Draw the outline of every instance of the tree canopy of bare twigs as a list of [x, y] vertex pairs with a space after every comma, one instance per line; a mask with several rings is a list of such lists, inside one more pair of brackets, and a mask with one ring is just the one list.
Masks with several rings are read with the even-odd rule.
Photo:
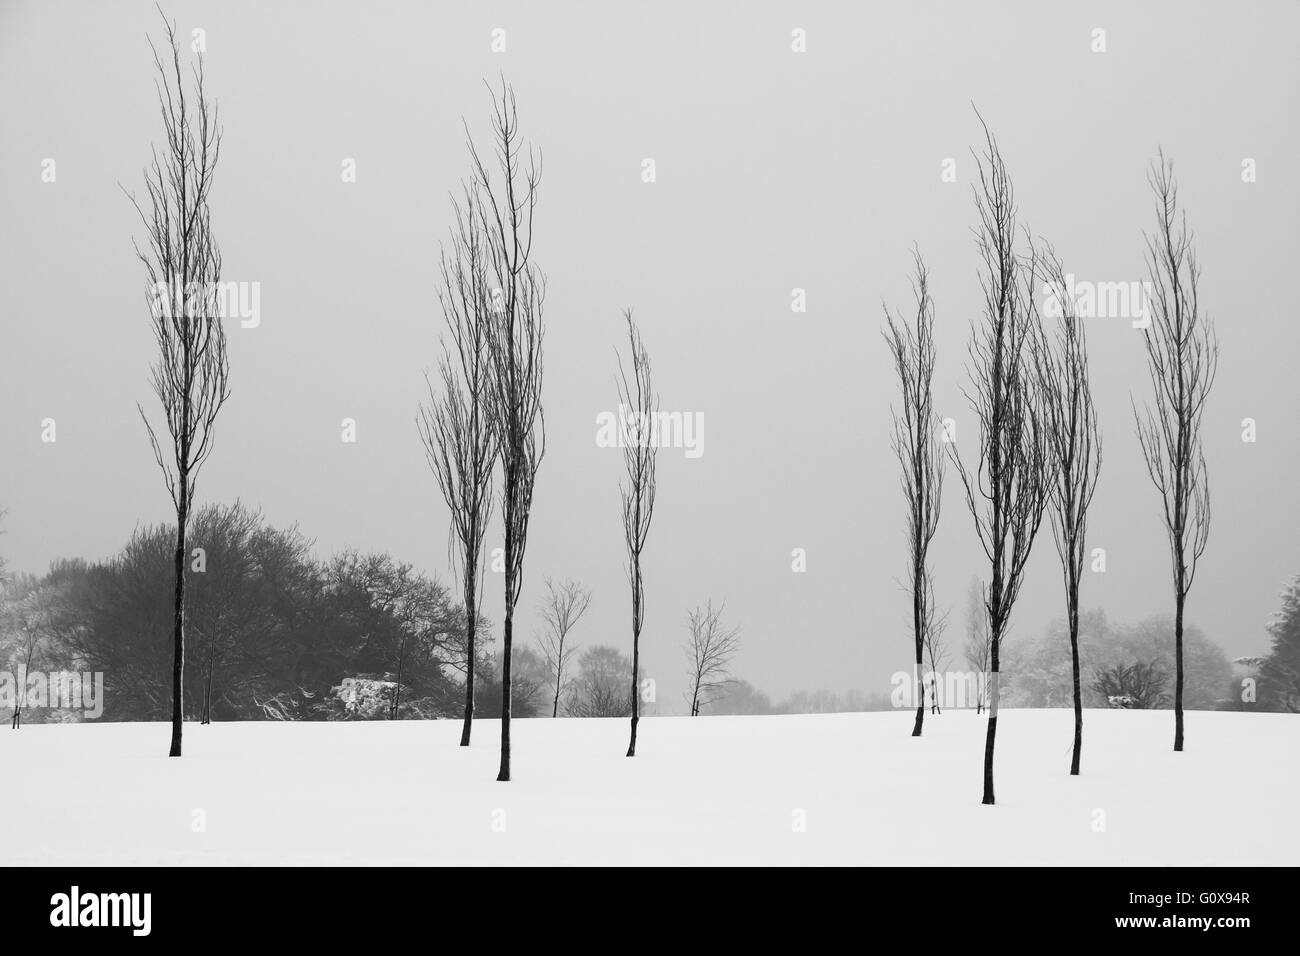
[[1105, 697], [1112, 707], [1127, 709], [1149, 709], [1161, 707], [1167, 704], [1169, 698], [1163, 692], [1168, 675], [1158, 660], [1138, 661], [1126, 664], [1116, 664], [1094, 670], [1091, 686], [1099, 694]]
[[975, 688], [977, 713], [982, 713], [985, 703], [985, 695], [991, 655], [990, 637], [987, 616], [987, 600], [985, 590], [977, 578], [973, 578], [968, 593], [966, 613], [966, 642], [964, 648], [964, 655], [967, 662], [979, 675]]
[[623, 449], [626, 478], [621, 487], [622, 520], [628, 560], [627, 570], [632, 592], [632, 630], [633, 638], [630, 741], [626, 756], [635, 756], [640, 707], [639, 641], [644, 621], [645, 602], [642, 557], [653, 515], [656, 495], [656, 465], [657, 445], [653, 433], [659, 405], [653, 389], [650, 358], [632, 312], [629, 308], [624, 314], [629, 340], [631, 375], [630, 379], [620, 356], [618, 386], [621, 410], [630, 433]]
[[428, 462], [450, 512], [451, 534], [448, 545], [453, 567], [460, 574], [466, 618], [465, 698], [461, 746], [470, 746], [474, 713], [476, 641], [481, 593], [479, 587], [485, 533], [492, 509], [493, 477], [498, 451], [488, 407], [490, 363], [488, 339], [493, 313], [493, 288], [488, 277], [488, 233], [483, 227], [482, 184], [476, 179], [464, 184], [460, 198], [452, 198], [453, 222], [449, 243], [441, 249], [439, 300], [449, 330], [450, 344], [444, 338], [438, 388], [426, 378], [429, 401], [421, 406], [417, 423]]
[[1219, 343], [1211, 321], [1198, 300], [1200, 268], [1185, 215], [1179, 208], [1173, 165], [1161, 152], [1148, 177], [1154, 195], [1157, 227], [1146, 239], [1146, 258], [1153, 301], [1147, 305], [1151, 325], [1144, 331], [1147, 363], [1154, 399], [1140, 412], [1134, 402], [1138, 438], [1150, 478], [1161, 496], [1163, 522], [1168, 536], [1175, 601], [1175, 752], [1184, 750], [1183, 692], [1184, 688], [1183, 624], [1186, 600], [1208, 540], [1210, 520], [1210, 494], [1201, 435], [1202, 415], [1218, 369]]
[[950, 652], [945, 636], [948, 623], [948, 612], [940, 613], [937, 609], [933, 591], [932, 576], [927, 576], [925, 586], [928, 592], [925, 603], [927, 616], [924, 622], [924, 648], [929, 677], [932, 685], [931, 713], [936, 714], [941, 713], [941, 698], [944, 685], [943, 675], [947, 668], [950, 660]]
[[884, 334], [900, 384], [901, 406], [891, 409], [893, 424], [891, 444], [901, 467], [900, 481], [907, 505], [906, 537], [908, 546], [908, 566], [907, 587], [912, 597], [913, 635], [917, 709], [912, 735], [921, 736], [925, 706], [922, 673], [924, 651], [936, 619], [933, 604], [933, 571], [928, 559], [928, 550], [938, 525], [945, 468], [933, 400], [933, 380], [936, 358], [934, 338], [934, 306], [929, 290], [929, 271], [919, 252], [914, 251], [914, 275], [912, 281], [916, 313], [913, 323], [885, 308], [886, 324]]
[[731, 682], [730, 666], [740, 646], [740, 627], [725, 625], [723, 621], [724, 604], [715, 608], [710, 599], [705, 606], [692, 609], [688, 614], [689, 641], [687, 647], [687, 655], [691, 665], [690, 716], [698, 716], [701, 710], [723, 694]]
[[38, 588], [25, 595], [14, 608], [13, 617], [19, 637], [17, 648], [20, 670], [15, 684], [14, 709], [11, 718], [11, 729], [20, 729], [22, 721], [22, 712], [27, 702], [27, 677], [52, 616], [48, 606]]
[[483, 157], [470, 139], [474, 183], [479, 191], [478, 214], [493, 305], [486, 328], [486, 408], [502, 471], [501, 512], [504, 528], [504, 612], [502, 657], [502, 700], [500, 781], [510, 780], [511, 659], [514, 610], [521, 592], [527, 537], [536, 477], [546, 447], [542, 401], [545, 276], [533, 260], [533, 223], [541, 176], [541, 156], [522, 141], [514, 91], [503, 79], [499, 91], [491, 91], [493, 107], [492, 134], [495, 161]]
[[630, 713], [630, 703], [626, 691], [630, 661], [615, 648], [603, 645], [596, 645], [585, 648], [577, 660], [578, 674], [569, 687], [565, 710], [569, 716], [583, 718], [624, 718]]
[[1079, 609], [1089, 512], [1100, 473], [1102, 448], [1098, 418], [1092, 395], [1085, 328], [1068, 294], [1065, 269], [1051, 245], [1044, 243], [1035, 258], [1042, 290], [1060, 313], [1054, 336], [1044, 332], [1032, 345], [1038, 378], [1052, 479], [1048, 512], [1054, 540], [1062, 567], [1072, 664], [1074, 731], [1070, 773], [1077, 776], [1080, 770], [1083, 719], [1081, 666], [1079, 656]]
[[590, 608], [591, 592], [576, 581], [568, 579], [559, 582], [546, 578], [547, 592], [543, 599], [541, 613], [546, 629], [542, 635], [540, 644], [547, 670], [554, 680], [553, 710], [552, 717], [558, 717], [559, 702], [567, 687], [569, 666], [578, 647], [568, 639], [571, 631]]
[[207, 96], [201, 55], [189, 78], [184, 73], [175, 23], [164, 21], [168, 49], [160, 53], [151, 40], [159, 106], [164, 126], [164, 144], [154, 148], [152, 161], [146, 172], [146, 199], [130, 198], [146, 229], [147, 241], [134, 247], [149, 279], [150, 315], [157, 351], [151, 370], [151, 383], [162, 409], [167, 446], [141, 407], [140, 412], [178, 519], [175, 558], [171, 757], [182, 754], [186, 537], [198, 473], [212, 451], [216, 417], [229, 395], [229, 370], [220, 299], [222, 258], [211, 224], [210, 199], [221, 142], [216, 106]]
[[983, 778], [983, 804], [994, 804], [994, 754], [997, 728], [999, 655], [1052, 485], [1051, 466], [1040, 392], [1032, 364], [1032, 343], [1040, 333], [1041, 317], [1033, 302], [1034, 263], [1025, 264], [1016, 253], [1017, 208], [1009, 174], [995, 139], [981, 118], [986, 144], [984, 153], [975, 155], [979, 178], [973, 192], [979, 221], [975, 234], [981, 262], [982, 320], [972, 328], [968, 367], [970, 386], [964, 391], [979, 428], [977, 461], [967, 466], [953, 444], [949, 446], [990, 572], [986, 593], [990, 634], [990, 691]]

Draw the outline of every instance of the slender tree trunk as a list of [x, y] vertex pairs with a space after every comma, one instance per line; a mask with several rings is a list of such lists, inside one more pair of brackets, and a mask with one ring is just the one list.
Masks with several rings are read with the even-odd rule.
[[1183, 623], [1185, 596], [1181, 588], [1176, 596], [1175, 635], [1176, 666], [1175, 701], [1175, 727], [1174, 752], [1181, 752], [1184, 748], [1184, 718], [1183, 711], [1184, 665], [1183, 643], [1184, 629]]
[[553, 711], [552, 715], [553, 719], [558, 718], [558, 706], [561, 694], [561, 686], [563, 671], [564, 650], [563, 649], [563, 639], [561, 639], [557, 651], [557, 665], [555, 689], [553, 700]]
[[503, 624], [502, 708], [501, 731], [501, 757], [499, 774], [497, 780], [504, 782], [510, 780], [510, 733], [511, 697], [510, 691], [511, 681], [512, 611], [507, 609]]
[[914, 685], [918, 695], [917, 707], [912, 736], [919, 737], [922, 733], [925, 710], [925, 691], [922, 676], [923, 660], [922, 619], [921, 598], [919, 588], [922, 586], [913, 570], [913, 596], [915, 659]]
[[[1001, 626], [1000, 622], [992, 625], [993, 637], [991, 641], [990, 694], [983, 777], [983, 790], [982, 805], [995, 805], [994, 782], [994, 756], [1000, 692], [999, 685], [999, 650]], [[1001, 585], [995, 575], [994, 584], [995, 601], [1000, 599]]]
[[982, 805], [995, 805], [993, 766], [997, 718], [990, 710], [986, 735], [986, 746], [984, 764], [984, 784]]
[[512, 504], [515, 489], [512, 481], [508, 486], [506, 494], [507, 508], [504, 517], [506, 529], [505, 552], [505, 590], [506, 594], [503, 633], [502, 697], [500, 769], [497, 780], [503, 782], [510, 781], [510, 742], [512, 638], [514, 582], [514, 543], [513, 538], [514, 510]]
[[209, 638], [209, 653], [203, 681], [203, 691], [201, 725], [211, 725], [211, 703], [215, 664], [215, 636]]
[[641, 628], [640, 616], [642, 599], [642, 586], [639, 555], [635, 555], [634, 560], [633, 591], [634, 619], [631, 700], [632, 709], [629, 747], [626, 756], [631, 757], [635, 756], [640, 699], [639, 688], [639, 636]]
[[1079, 648], [1078, 581], [1074, 581], [1071, 586], [1069, 597], [1070, 636], [1072, 663], [1072, 681], [1074, 716], [1074, 735], [1070, 774], [1079, 776], [1081, 756], [1083, 715], [1082, 710]]
[[470, 746], [474, 708], [475, 676], [475, 647], [476, 631], [475, 572], [468, 569], [477, 568], [477, 558], [472, 562], [466, 562], [465, 604], [467, 619], [467, 653], [466, 698], [463, 725], [460, 746], [465, 747]]
[[1005, 431], [1004, 416], [1006, 412], [1003, 385], [1003, 351], [1000, 343], [993, 357], [990, 395], [994, 396], [990, 425], [989, 486], [994, 489], [990, 527], [993, 546], [992, 576], [990, 590], [990, 670], [991, 692], [986, 741], [982, 805], [994, 805], [994, 755], [999, 704], [999, 650], [1004, 623], [1003, 596], [1003, 563], [1006, 529], [1003, 523], [1001, 490], [1003, 486], [1002, 463], [1002, 442]]
[[175, 581], [174, 592], [174, 652], [172, 694], [172, 732], [169, 756], [178, 758], [182, 754], [184, 647], [184, 609], [185, 587], [186, 531], [188, 513], [188, 503], [185, 499], [188, 488], [188, 474], [182, 471], [177, 482], [181, 500], [177, 515], [178, 526], [174, 562]]

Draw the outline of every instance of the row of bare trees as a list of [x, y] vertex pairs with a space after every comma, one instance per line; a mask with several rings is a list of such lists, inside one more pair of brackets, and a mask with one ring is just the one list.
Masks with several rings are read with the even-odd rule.
[[[421, 407], [416, 422], [430, 467], [451, 513], [450, 557], [461, 581], [467, 624], [465, 707], [461, 745], [471, 743], [483, 549], [493, 505], [496, 468], [500, 468], [500, 515], [504, 531], [504, 599], [500, 781], [510, 779], [511, 658], [515, 609], [523, 587], [524, 560], [537, 475], [546, 447], [542, 400], [545, 276], [533, 259], [534, 222], [541, 176], [541, 155], [522, 139], [514, 92], [504, 81], [492, 95], [491, 151], [480, 152], [466, 126], [471, 173], [452, 202], [453, 227], [441, 257], [440, 303], [449, 328], [436, 384], [428, 382], [429, 402]], [[176, 514], [171, 756], [181, 756], [185, 646], [185, 564], [197, 475], [212, 450], [216, 417], [229, 396], [229, 365], [220, 305], [221, 255], [211, 222], [210, 198], [222, 138], [216, 108], [207, 94], [201, 54], [187, 85], [175, 24], [163, 18], [167, 50], [152, 49], [164, 138], [146, 173], [146, 197], [129, 196], [145, 227], [147, 242], [135, 247], [149, 279], [150, 316], [157, 346], [151, 381], [163, 413], [165, 436], [140, 409]], [[626, 442], [622, 513], [632, 597], [631, 725], [628, 757], [635, 754], [639, 707], [640, 638], [646, 609], [642, 558], [654, 513], [656, 446], [649, 435], [658, 409], [647, 350], [630, 310], [625, 315], [630, 348], [629, 369], [619, 362], [618, 392], [634, 440]]]
[[[988, 578], [978, 589], [979, 616], [967, 654], [989, 678], [982, 802], [995, 803], [994, 776], [1000, 655], [1038, 531], [1047, 513], [1062, 570], [1072, 669], [1074, 729], [1070, 774], [1079, 774], [1083, 725], [1079, 629], [1080, 597], [1089, 515], [1100, 473], [1103, 445], [1093, 396], [1084, 323], [1067, 291], [1066, 271], [1053, 247], [1022, 228], [1010, 175], [995, 138], [981, 118], [986, 145], [975, 157], [978, 180], [974, 188], [982, 297], [981, 319], [971, 325], [965, 394], [979, 429], [975, 460], [964, 459], [950, 441], [946, 456], [956, 468], [988, 567]], [[1200, 424], [1218, 361], [1217, 338], [1197, 299], [1199, 272], [1185, 218], [1178, 209], [1172, 166], [1161, 153], [1149, 176], [1157, 207], [1157, 230], [1147, 237], [1147, 264], [1154, 300], [1144, 343], [1155, 402], [1136, 414], [1139, 442], [1150, 476], [1162, 499], [1162, 516], [1169, 539], [1175, 596], [1175, 750], [1183, 749], [1183, 615], [1186, 598], [1208, 536], [1209, 500]], [[940, 515], [947, 431], [934, 410], [935, 320], [928, 268], [919, 253], [914, 253], [915, 317], [910, 321], [886, 308], [885, 336], [900, 386], [901, 404], [893, 413], [893, 449], [899, 462], [905, 502], [917, 702], [913, 736], [921, 736], [924, 714], [923, 655], [928, 652], [932, 671], [937, 670], [945, 617], [935, 610], [933, 570], [927, 555]], [[1050, 333], [1043, 313], [1050, 305], [1058, 324]]]
[[[698, 716], [703, 708], [718, 699], [733, 682], [731, 666], [740, 646], [740, 627], [724, 623], [725, 605], [715, 606], [710, 599], [705, 605], [692, 608], [687, 614], [688, 638], [686, 649], [689, 666], [689, 684], [687, 692], [691, 716]], [[558, 717], [561, 699], [570, 687], [571, 665], [579, 649], [570, 634], [591, 607], [591, 592], [571, 578], [558, 582], [548, 578], [540, 612], [545, 626], [539, 641], [548, 674], [553, 683], [552, 717]]]
[[[994, 138], [985, 125], [985, 151], [976, 157], [983, 321], [971, 329], [968, 400], [979, 426], [978, 458], [971, 463], [939, 445], [933, 399], [935, 315], [926, 264], [915, 254], [915, 320], [888, 313], [886, 336], [903, 393], [892, 436], [908, 507], [907, 526], [914, 657], [919, 676], [927, 648], [933, 668], [945, 617], [936, 610], [929, 547], [937, 530], [946, 457], [954, 463], [990, 569], [982, 600], [987, 615], [990, 691], [983, 801], [992, 804], [999, 654], [1043, 515], [1048, 510], [1065, 582], [1075, 696], [1075, 725], [1071, 772], [1078, 773], [1082, 736], [1077, 613], [1088, 515], [1101, 464], [1100, 432], [1092, 399], [1083, 324], [1065, 295], [1064, 270], [1053, 249], [1024, 232], [1028, 253], [1019, 251], [1018, 213], [1009, 173]], [[439, 298], [451, 335], [417, 423], [435, 478], [452, 515], [451, 557], [462, 581], [467, 627], [466, 701], [461, 744], [470, 744], [482, 554], [498, 465], [504, 544], [503, 692], [499, 781], [510, 779], [511, 648], [536, 480], [546, 445], [542, 402], [545, 276], [533, 259], [533, 226], [541, 175], [540, 155], [522, 140], [513, 90], [504, 83], [492, 96], [492, 152], [482, 155], [466, 129], [472, 172], [454, 199], [450, 244], [442, 252]], [[130, 197], [148, 236], [136, 249], [149, 280], [150, 318], [157, 347], [151, 382], [163, 414], [161, 430], [141, 411], [176, 517], [171, 756], [182, 755], [186, 541], [198, 474], [212, 451], [216, 418], [229, 395], [229, 363], [219, 300], [222, 258], [211, 221], [210, 198], [222, 138], [215, 105], [207, 96], [201, 55], [188, 90], [174, 24], [164, 20], [167, 51], [153, 50], [164, 139], [146, 172], [146, 197]], [[1153, 322], [1144, 339], [1155, 401], [1136, 414], [1143, 460], [1162, 501], [1175, 590], [1175, 750], [1183, 749], [1183, 623], [1185, 604], [1209, 535], [1209, 495], [1201, 437], [1201, 419], [1217, 367], [1218, 341], [1198, 301], [1199, 268], [1171, 171], [1162, 153], [1150, 177], [1157, 204], [1158, 230], [1147, 238], [1147, 264], [1155, 294]], [[657, 448], [650, 435], [658, 409], [648, 352], [630, 309], [626, 314], [630, 370], [619, 357], [618, 393], [627, 431], [621, 504], [632, 606], [631, 726], [627, 756], [635, 756], [640, 707], [640, 639], [646, 614], [642, 560], [655, 509]], [[1055, 290], [1063, 313], [1055, 336], [1048, 337], [1034, 290], [1038, 281]], [[708, 668], [697, 666], [691, 713], [709, 693]], [[924, 693], [919, 684], [914, 736], [923, 731]], [[709, 608], [699, 627], [711, 635]]]
[[[537, 475], [545, 450], [545, 427], [542, 403], [545, 275], [533, 260], [534, 220], [541, 178], [541, 155], [522, 139], [514, 91], [504, 83], [492, 96], [492, 151], [486, 160], [465, 127], [472, 172], [452, 201], [453, 223], [449, 246], [443, 246], [439, 300], [451, 334], [439, 367], [441, 389], [429, 382], [429, 399], [416, 420], [429, 463], [450, 513], [453, 562], [461, 578], [468, 621], [478, 622], [483, 543], [492, 509], [495, 470], [500, 466], [500, 513], [503, 526], [504, 600], [500, 761], [498, 780], [510, 780], [511, 669], [515, 610], [523, 585], [524, 560]], [[467, 639], [471, 663], [466, 676], [466, 700], [461, 746], [470, 745], [474, 705], [473, 634]]]
[[[522, 590], [525, 552], [537, 474], [546, 447], [542, 399], [545, 277], [533, 259], [534, 220], [541, 177], [541, 155], [522, 140], [514, 92], [505, 82], [492, 92], [492, 151], [481, 153], [466, 128], [472, 173], [452, 202], [454, 223], [449, 245], [443, 247], [439, 299], [450, 330], [451, 347], [444, 346], [439, 388], [429, 383], [429, 398], [417, 420], [426, 455], [451, 514], [453, 559], [462, 580], [468, 620], [477, 621], [484, 536], [492, 509], [494, 472], [501, 468], [500, 512], [504, 533], [503, 561], [505, 581], [502, 662], [501, 782], [510, 780], [510, 700], [514, 613]], [[640, 639], [645, 617], [645, 591], [642, 559], [654, 514], [657, 446], [651, 433], [658, 410], [649, 354], [630, 309], [624, 313], [629, 345], [627, 364], [619, 357], [617, 386], [628, 439], [624, 444], [625, 479], [621, 489], [622, 519], [632, 600], [631, 724], [627, 757], [635, 756], [640, 707]], [[589, 594], [550, 582], [549, 642], [544, 648], [548, 669], [557, 674], [552, 714], [558, 713], [570, 629], [586, 610]], [[470, 743], [473, 714], [473, 665], [467, 676], [462, 746]], [[467, 637], [472, 661], [474, 634]]]

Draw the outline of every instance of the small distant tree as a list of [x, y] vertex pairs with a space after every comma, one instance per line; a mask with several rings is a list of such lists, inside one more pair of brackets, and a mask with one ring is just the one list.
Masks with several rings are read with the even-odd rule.
[[656, 460], [657, 446], [652, 433], [659, 402], [653, 388], [649, 355], [630, 309], [624, 312], [629, 339], [631, 371], [630, 381], [620, 357], [619, 368], [619, 391], [621, 410], [630, 424], [628, 440], [624, 447], [624, 459], [627, 477], [621, 489], [622, 519], [628, 561], [627, 570], [632, 592], [632, 623], [633, 649], [630, 682], [630, 703], [631, 717], [630, 740], [626, 756], [635, 756], [640, 707], [639, 678], [639, 642], [644, 620], [644, 582], [642, 574], [642, 556], [653, 516], [656, 493]]
[[543, 599], [541, 614], [546, 628], [540, 640], [540, 646], [548, 673], [554, 681], [553, 709], [552, 718], [558, 717], [560, 698], [567, 688], [566, 672], [578, 647], [568, 640], [568, 635], [590, 608], [591, 592], [572, 579], [556, 582], [547, 577], [546, 582], [547, 593]]
[[715, 699], [711, 707], [711, 713], [722, 715], [764, 715], [776, 713], [776, 708], [768, 694], [742, 679], [734, 678], [729, 680], [721, 695]]
[[933, 400], [933, 377], [936, 361], [934, 338], [934, 306], [929, 292], [929, 272], [919, 252], [914, 252], [914, 275], [915, 319], [911, 324], [902, 316], [894, 316], [886, 306], [886, 338], [900, 386], [901, 408], [893, 408], [892, 447], [901, 467], [900, 482], [905, 496], [907, 511], [908, 572], [906, 585], [912, 599], [913, 640], [917, 709], [912, 736], [920, 736], [923, 729], [925, 697], [922, 669], [927, 643], [934, 639], [930, 629], [936, 622], [933, 604], [932, 570], [928, 558], [928, 549], [937, 529], [940, 514], [944, 466]]
[[1184, 609], [1199, 562], [1207, 545], [1210, 520], [1210, 494], [1201, 434], [1203, 412], [1217, 372], [1219, 345], [1214, 329], [1199, 300], [1200, 269], [1184, 213], [1180, 214], [1172, 165], [1161, 152], [1148, 177], [1155, 199], [1157, 226], [1154, 235], [1146, 235], [1146, 256], [1154, 301], [1149, 304], [1151, 326], [1145, 331], [1148, 370], [1155, 402], [1141, 413], [1133, 403], [1139, 442], [1151, 480], [1161, 496], [1161, 515], [1169, 543], [1175, 607], [1175, 721], [1174, 752], [1184, 749]]
[[586, 648], [578, 658], [578, 673], [569, 690], [566, 711], [571, 717], [627, 717], [632, 709], [627, 692], [627, 682], [631, 673], [631, 663], [626, 656], [614, 648], [603, 645], [595, 645]]
[[1092, 687], [1095, 691], [1102, 695], [1114, 706], [1129, 709], [1153, 709], [1163, 707], [1169, 700], [1163, 692], [1168, 678], [1167, 672], [1155, 659], [1115, 665], [1095, 671]]
[[925, 639], [924, 650], [932, 684], [931, 705], [931, 714], [941, 714], [941, 697], [943, 682], [942, 676], [948, 665], [950, 656], [945, 636], [948, 621], [946, 613], [940, 613], [936, 610], [932, 580], [927, 573], [925, 584], [928, 594], [926, 600], [927, 615], [924, 625]]
[[982, 713], [986, 703], [986, 687], [991, 656], [990, 637], [987, 616], [987, 599], [977, 578], [972, 578], [968, 592], [966, 612], [966, 642], [964, 648], [964, 655], [969, 666], [980, 675], [976, 685], [977, 713]]
[[723, 623], [724, 604], [715, 608], [710, 599], [704, 607], [697, 607], [688, 612], [689, 641], [687, 647], [687, 655], [691, 665], [690, 716], [698, 716], [702, 708], [712, 703], [722, 695], [731, 682], [730, 665], [739, 648], [740, 630], [738, 626], [728, 626]]
[[21, 672], [15, 688], [15, 700], [10, 729], [20, 729], [22, 720], [22, 711], [26, 704], [27, 678], [38, 647], [42, 640], [45, 610], [45, 598], [38, 588], [26, 595], [19, 604], [15, 615], [18, 634], [18, 657], [21, 663]]
[[[542, 716], [547, 698], [546, 693], [549, 682], [549, 672], [543, 657], [531, 647], [524, 645], [514, 648], [512, 667], [511, 702], [511, 712], [513, 716], [527, 718]], [[477, 711], [482, 717], [491, 719], [500, 718], [501, 690], [499, 679], [499, 660], [489, 660], [481, 667], [483, 679], [479, 686], [480, 698]]]

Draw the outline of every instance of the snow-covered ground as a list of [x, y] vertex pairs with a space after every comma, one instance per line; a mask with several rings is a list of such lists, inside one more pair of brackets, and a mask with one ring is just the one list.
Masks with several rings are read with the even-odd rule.
[[522, 719], [514, 722], [514, 781], [496, 783], [498, 721], [478, 722], [472, 749], [458, 748], [459, 722], [273, 723], [186, 725], [184, 759], [166, 758], [169, 728], [161, 724], [28, 725], [15, 733], [0, 727], [0, 865], [39, 863], [110, 864], [444, 863], [449, 864], [1294, 864], [1300, 861], [1300, 716], [1189, 712], [1186, 752], [1171, 753], [1171, 712], [1087, 711], [1082, 777], [1069, 778], [1070, 712], [1005, 710], [999, 722], [996, 808], [979, 805], [985, 721], [969, 711], [927, 718], [924, 738], [910, 738], [911, 713], [762, 717], [651, 718], [642, 721], [637, 759], [626, 759], [626, 720]]

